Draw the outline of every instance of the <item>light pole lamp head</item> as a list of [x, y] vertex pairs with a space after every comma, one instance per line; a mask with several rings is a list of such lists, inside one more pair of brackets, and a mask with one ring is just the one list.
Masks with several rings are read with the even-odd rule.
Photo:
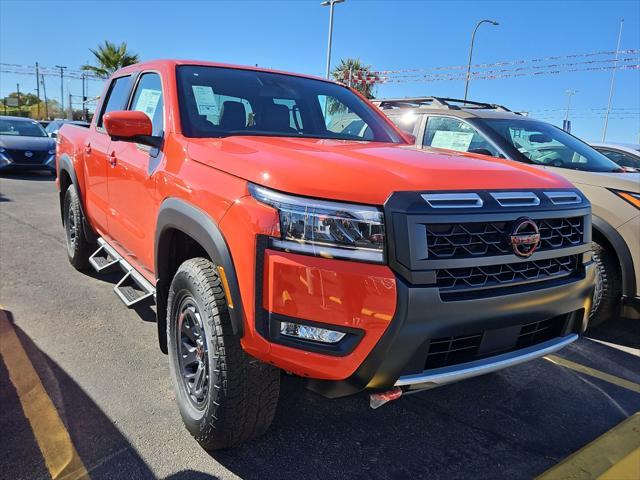
[[330, 6], [334, 4], [342, 3], [346, 0], [327, 0], [322, 2], [321, 1], [321, 6]]

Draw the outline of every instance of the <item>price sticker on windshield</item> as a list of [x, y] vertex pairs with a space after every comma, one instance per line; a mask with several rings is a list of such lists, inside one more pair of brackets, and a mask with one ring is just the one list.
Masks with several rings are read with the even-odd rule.
[[431, 147], [447, 149], [467, 152], [470, 145], [474, 134], [473, 132], [436, 131], [431, 143]]
[[193, 85], [192, 87], [199, 115], [219, 115], [218, 107], [212, 87]]

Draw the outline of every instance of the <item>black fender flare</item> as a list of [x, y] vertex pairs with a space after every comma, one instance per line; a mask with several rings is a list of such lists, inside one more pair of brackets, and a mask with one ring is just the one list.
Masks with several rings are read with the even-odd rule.
[[156, 287], [157, 297], [157, 308], [158, 332], [161, 349], [166, 352], [166, 300], [163, 296], [171, 281], [168, 277], [169, 261], [163, 261], [169, 257], [170, 235], [166, 234], [173, 229], [178, 230], [188, 235], [201, 245], [215, 264], [224, 268], [234, 308], [228, 308], [234, 334], [241, 337], [243, 333], [242, 303], [238, 281], [231, 254], [223, 235], [218, 226], [205, 212], [183, 200], [175, 198], [168, 198], [162, 202], [158, 214], [155, 239], [155, 270], [158, 282]]
[[[97, 243], [97, 236], [91, 226], [88, 222], [83, 203], [83, 198], [81, 190], [81, 186], [78, 181], [73, 163], [67, 154], [63, 154], [57, 159], [58, 171], [58, 178], [61, 179], [61, 173], [64, 172], [68, 174], [71, 180], [71, 186], [76, 189], [76, 193], [80, 201], [79, 203], [83, 221], [83, 229], [85, 237], [90, 243]], [[65, 192], [61, 189], [59, 193], [59, 200], [61, 220], [64, 224], [64, 196]]]
[[635, 284], [635, 275], [633, 263], [629, 248], [620, 234], [608, 223], [601, 218], [594, 215], [592, 218], [592, 225], [593, 229], [598, 231], [612, 246], [618, 258], [620, 264], [622, 279], [622, 292], [624, 296], [635, 296], [636, 285]]

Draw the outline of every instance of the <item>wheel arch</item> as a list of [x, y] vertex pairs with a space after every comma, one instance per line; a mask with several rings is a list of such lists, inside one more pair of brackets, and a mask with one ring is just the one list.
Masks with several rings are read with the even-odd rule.
[[61, 220], [64, 224], [64, 200], [66, 191], [70, 187], [75, 188], [78, 198], [83, 221], [83, 230], [85, 237], [89, 242], [94, 243], [97, 241], [97, 236], [87, 220], [83, 203], [83, 198], [81, 190], [81, 186], [78, 181], [73, 162], [67, 154], [63, 154], [57, 159], [58, 165], [58, 180], [60, 188], [59, 193], [59, 201]]
[[155, 270], [157, 279], [156, 292], [158, 338], [161, 350], [167, 353], [166, 332], [166, 308], [168, 291], [171, 281], [172, 270], [176, 268], [172, 264], [173, 246], [176, 232], [186, 236], [194, 241], [216, 265], [224, 268], [227, 280], [233, 308], [229, 308], [229, 313], [234, 334], [242, 337], [243, 331], [242, 306], [239, 287], [231, 254], [223, 235], [216, 223], [204, 212], [197, 207], [183, 200], [175, 198], [168, 198], [161, 204], [158, 215], [155, 239]]
[[594, 215], [592, 218], [593, 238], [594, 241], [603, 240], [616, 256], [620, 269], [622, 281], [622, 292], [624, 296], [634, 296], [636, 287], [634, 267], [630, 251], [626, 243], [622, 237], [611, 225], [601, 218]]

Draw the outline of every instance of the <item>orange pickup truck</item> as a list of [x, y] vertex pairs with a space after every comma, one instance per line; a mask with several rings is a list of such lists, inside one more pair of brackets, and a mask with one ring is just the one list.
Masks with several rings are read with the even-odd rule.
[[575, 341], [586, 326], [594, 286], [589, 202], [563, 178], [536, 168], [473, 154], [450, 154], [410, 149], [411, 140], [356, 91], [334, 82], [303, 75], [212, 63], [165, 60], [138, 64], [119, 70], [109, 79], [90, 129], [64, 125], [57, 139], [57, 182], [69, 261], [79, 270], [123, 269], [123, 277], [114, 290], [128, 307], [155, 303], [160, 348], [169, 355], [172, 381], [185, 425], [206, 450], [236, 446], [268, 430], [276, 409], [281, 370], [307, 379], [309, 389], [332, 398], [366, 391], [376, 400], [395, 398], [405, 391], [428, 388], [490, 372], [547, 354]]

